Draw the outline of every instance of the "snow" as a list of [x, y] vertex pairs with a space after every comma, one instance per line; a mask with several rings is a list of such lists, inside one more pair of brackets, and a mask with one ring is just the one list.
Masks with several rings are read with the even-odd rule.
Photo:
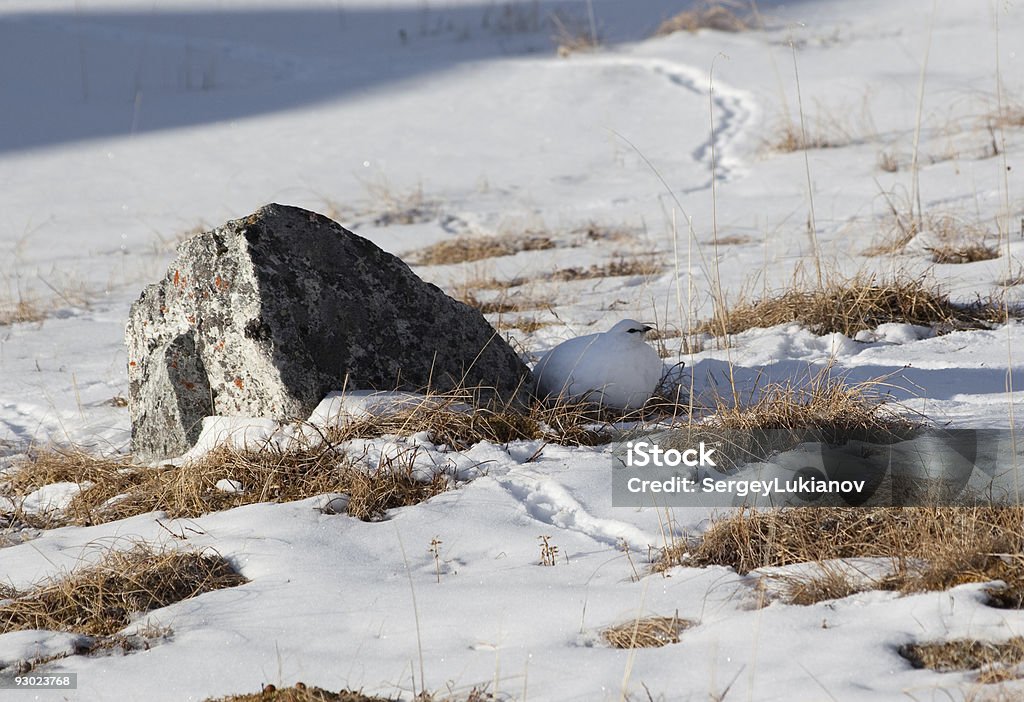
[[[28, 298], [50, 311], [41, 321], [0, 326], [0, 471], [33, 445], [76, 445], [104, 455], [126, 452], [130, 438], [123, 332], [130, 302], [165, 270], [179, 237], [278, 200], [324, 212], [398, 256], [456, 236], [548, 232], [556, 247], [482, 262], [416, 267], [417, 274], [451, 292], [479, 278], [530, 278], [526, 290], [544, 304], [523, 314], [548, 324], [530, 333], [510, 332], [533, 361], [567, 338], [587, 336], [630, 316], [678, 330], [713, 313], [717, 288], [733, 302], [815, 274], [808, 180], [820, 263], [828, 272], [929, 275], [962, 303], [997, 293], [1019, 302], [1024, 286], [1000, 284], [1021, 273], [1024, 129], [989, 127], [998, 106], [1024, 105], [1024, 8], [1016, 2], [839, 0], [759, 3], [766, 30], [649, 37], [661, 19], [683, 8], [676, 0], [594, 0], [593, 9], [605, 43], [600, 50], [557, 58], [544, 17], [557, 8], [572, 26], [586, 27], [586, 1], [229, 0], [158, 5], [140, 0], [1, 0], [0, 28], [0, 305]], [[807, 607], [759, 603], [758, 577], [716, 567], [648, 574], [651, 553], [677, 534], [705, 530], [716, 510], [612, 507], [609, 447], [571, 448], [530, 441], [452, 451], [422, 436], [364, 439], [347, 447], [372, 465], [411, 450], [419, 471], [444, 466], [469, 483], [371, 524], [343, 515], [347, 496], [332, 494], [286, 504], [257, 504], [183, 521], [152, 514], [95, 526], [24, 532], [28, 540], [0, 540], [0, 581], [22, 588], [95, 559], [97, 548], [141, 539], [171, 547], [216, 548], [251, 581], [142, 615], [128, 629], [153, 623], [173, 629], [145, 652], [54, 659], [46, 672], [78, 672], [78, 691], [11, 693], [26, 700], [194, 700], [296, 682], [411, 698], [414, 688], [467, 691], [476, 684], [512, 699], [571, 701], [653, 699], [851, 700], [959, 698], [975, 688], [970, 674], [917, 671], [895, 652], [905, 642], [964, 636], [1000, 641], [1022, 630], [1021, 613], [986, 607], [980, 583], [912, 596], [873, 591]], [[666, 367], [684, 360], [683, 386], [747, 394], [765, 382], [807, 378], [828, 365], [852, 382], [888, 376], [885, 394], [948, 428], [1021, 429], [1023, 325], [941, 335], [905, 324], [885, 324], [851, 338], [787, 325], [738, 333], [729, 346], [685, 353], [668, 337]], [[893, 206], [904, 212], [915, 198], [911, 167], [926, 50], [919, 144], [919, 191], [925, 214], [956, 217], [989, 231], [1000, 258], [959, 265], [933, 265], [925, 250], [940, 234], [931, 221], [904, 254], [871, 258], [862, 253], [885, 237]], [[640, 614], [672, 616], [698, 621], [675, 645], [629, 652], [606, 647], [598, 632]], [[196, 453], [222, 442], [286, 445], [301, 430], [262, 418], [210, 418]], [[375, 416], [421, 398], [337, 390], [308, 418], [313, 424]], [[0, 635], [0, 666], [75, 650], [75, 634], [32, 631]], [[647, 256], [663, 266], [661, 274], [544, 282], [552, 270]], [[781, 154], [767, 146], [800, 117], [794, 59], [808, 132], [834, 141], [834, 148]], [[30, 497], [34, 509], [61, 508], [83, 484], [50, 485]], [[559, 548], [555, 566], [539, 566], [542, 535]], [[395, 207], [419, 207], [410, 224], [385, 214]], [[882, 153], [898, 164], [895, 172], [878, 168]], [[588, 226], [622, 234], [589, 237]]]

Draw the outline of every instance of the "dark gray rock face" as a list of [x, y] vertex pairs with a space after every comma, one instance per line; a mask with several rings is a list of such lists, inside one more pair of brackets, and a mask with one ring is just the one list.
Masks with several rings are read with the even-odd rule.
[[162, 282], [148, 286], [132, 306], [126, 331], [133, 452], [139, 457], [152, 459], [181, 454], [196, 442], [205, 415], [268, 416], [283, 419], [305, 418], [328, 391], [342, 389], [451, 390], [457, 388], [477, 388], [478, 401], [523, 398], [530, 371], [478, 311], [445, 295], [440, 289], [419, 279], [402, 261], [323, 216], [299, 208], [270, 204], [251, 215], [185, 241]]

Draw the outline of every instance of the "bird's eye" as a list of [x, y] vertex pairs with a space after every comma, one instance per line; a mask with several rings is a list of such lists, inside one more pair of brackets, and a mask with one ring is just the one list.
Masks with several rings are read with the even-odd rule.
[[628, 330], [627, 329], [627, 333], [642, 333], [644, 330], [640, 328], [632, 328]]

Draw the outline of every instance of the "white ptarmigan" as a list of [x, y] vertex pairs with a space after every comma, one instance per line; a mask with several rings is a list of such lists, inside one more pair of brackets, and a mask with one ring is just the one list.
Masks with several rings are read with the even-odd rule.
[[550, 350], [540, 360], [533, 370], [538, 397], [591, 402], [613, 409], [630, 410], [642, 407], [655, 391], [663, 373], [663, 363], [656, 351], [644, 342], [644, 335], [651, 327], [631, 319], [625, 319], [614, 325], [609, 331], [569, 339]]

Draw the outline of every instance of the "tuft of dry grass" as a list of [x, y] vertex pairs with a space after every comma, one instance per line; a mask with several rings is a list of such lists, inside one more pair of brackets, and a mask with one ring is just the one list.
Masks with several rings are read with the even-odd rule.
[[720, 236], [715, 239], [705, 242], [705, 245], [716, 245], [723, 246], [742, 245], [751, 243], [752, 239], [748, 236], [740, 234], [732, 234], [730, 235]]
[[878, 154], [878, 166], [880, 170], [889, 173], [895, 173], [899, 171], [900, 167], [899, 159], [892, 152], [884, 151]]
[[[858, 508], [849, 507], [791, 508], [763, 511], [751, 509], [716, 520], [691, 549], [685, 544], [672, 544], [662, 552], [656, 571], [684, 563], [698, 566], [715, 564], [733, 567], [739, 574], [760, 568], [852, 558], [889, 558], [891, 573], [872, 584], [877, 588], [907, 593], [942, 590], [965, 583], [1001, 580], [1005, 586], [988, 589], [992, 605], [1016, 605], [1024, 588], [1024, 560], [1018, 556], [1024, 549], [1024, 506], [1000, 506], [982, 505], [962, 507]], [[805, 578], [794, 576], [787, 578], [790, 596], [807, 603], [826, 585], [839, 595], [848, 587], [837, 578], [827, 578], [825, 583], [813, 574]]]
[[776, 438], [775, 448], [795, 442], [811, 440], [835, 444], [853, 440], [888, 442], [909, 436], [919, 425], [905, 418], [896, 407], [882, 402], [880, 390], [885, 386], [885, 378], [850, 385], [826, 366], [806, 379], [806, 383], [792, 380], [764, 385], [748, 404], [735, 403], [735, 398], [714, 397], [715, 411], [707, 424], [723, 433]]
[[235, 571], [225, 559], [218, 554], [158, 549], [141, 543], [126, 551], [110, 550], [99, 563], [41, 583], [26, 592], [19, 592], [0, 605], [0, 633], [32, 629], [64, 631], [96, 636], [111, 636], [129, 624], [134, 616], [215, 590], [243, 584], [248, 581]]
[[[128, 457], [105, 458], [74, 450], [37, 450], [30, 453], [4, 480], [4, 489], [15, 501], [48, 484], [73, 481], [83, 487], [60, 514], [37, 515], [19, 512], [9, 516], [32, 527], [47, 528], [68, 524], [94, 525], [160, 510], [172, 518], [191, 517], [259, 502], [289, 502], [328, 493], [348, 494], [347, 514], [366, 521], [382, 520], [390, 509], [420, 503], [454, 486], [453, 478], [443, 469], [425, 477], [413, 469], [418, 449], [411, 444], [405, 452], [382, 458], [377, 465], [366, 465], [364, 459], [346, 454], [338, 445], [355, 439], [428, 432], [432, 442], [463, 451], [482, 441], [501, 444], [520, 439], [537, 439], [570, 445], [594, 445], [610, 442], [611, 435], [593, 425], [598, 420], [587, 406], [568, 403], [549, 405], [537, 404], [523, 411], [509, 407], [466, 409], [461, 393], [428, 397], [394, 413], [354, 419], [323, 431], [323, 436], [285, 450], [273, 445], [244, 449], [223, 445], [197, 460], [180, 466], [143, 467], [133, 464]], [[238, 481], [243, 489], [231, 493], [217, 488], [220, 480]]]
[[216, 698], [208, 698], [205, 702], [397, 702], [398, 698], [387, 698], [366, 695], [359, 691], [343, 690], [336, 693], [299, 682], [293, 686], [285, 688], [278, 688], [273, 685], [266, 685], [260, 693], [239, 694]]
[[525, 233], [521, 235], [489, 236], [462, 236], [440, 242], [411, 253], [409, 259], [418, 265], [448, 265], [513, 255], [524, 251], [547, 250], [555, 247], [555, 243], [549, 235]]
[[[80, 452], [49, 451], [36, 453], [27, 463], [21, 465], [10, 480], [15, 496], [59, 480], [61, 475], [84, 486], [71, 501], [61, 517], [52, 518], [56, 524], [94, 525], [160, 510], [172, 518], [195, 516], [259, 502], [288, 502], [327, 493], [349, 494], [348, 515], [367, 521], [381, 520], [389, 509], [421, 502], [449, 488], [449, 476], [439, 471], [426, 480], [418, 479], [413, 470], [414, 450], [394, 458], [385, 459], [373, 469], [362, 465], [328, 447], [308, 447], [285, 451], [270, 447], [250, 451], [222, 445], [199, 460], [183, 465], [152, 468], [131, 465], [127, 460], [96, 458]], [[226, 492], [215, 486], [224, 479], [241, 482], [242, 491]]]
[[439, 204], [425, 196], [421, 185], [405, 191], [393, 187], [387, 180], [382, 179], [374, 182], [367, 181], [363, 184], [372, 203], [372, 211], [375, 215], [373, 222], [376, 226], [406, 225], [433, 220], [438, 214]]
[[848, 133], [834, 124], [813, 126], [804, 133], [799, 124], [789, 123], [784, 124], [777, 129], [772, 137], [765, 142], [768, 149], [780, 153], [792, 153], [797, 151], [842, 148], [855, 143], [855, 139]]
[[[344, 689], [336, 693], [328, 691], [318, 687], [308, 686], [298, 681], [293, 687], [279, 688], [273, 685], [266, 685], [260, 693], [241, 694], [215, 698], [209, 698], [204, 702], [399, 702], [400, 698], [389, 698], [367, 695], [360, 691]], [[428, 692], [421, 693], [415, 697], [415, 702], [496, 702], [497, 698], [483, 688], [473, 687], [468, 693], [456, 695], [446, 694], [440, 695]]]
[[1024, 104], [1017, 104], [1005, 105], [1001, 110], [996, 110], [987, 117], [986, 121], [990, 130], [994, 129], [1015, 128], [1024, 127]]
[[662, 266], [653, 259], [636, 258], [632, 259], [620, 258], [608, 263], [602, 264], [593, 264], [588, 267], [573, 267], [555, 270], [548, 276], [548, 280], [559, 282], [567, 282], [577, 280], [613, 277], [640, 276], [651, 276], [661, 274]]
[[496, 296], [481, 301], [473, 292], [465, 292], [460, 297], [460, 301], [478, 310], [483, 314], [502, 314], [549, 309], [554, 305], [555, 300], [551, 298], [547, 299], [540, 299], [517, 293], [512, 293], [504, 290]]
[[749, 329], [789, 323], [799, 323], [818, 335], [837, 332], [853, 338], [861, 330], [871, 330], [884, 323], [895, 322], [932, 327], [940, 334], [963, 329], [988, 328], [993, 324], [1005, 321], [1005, 311], [1001, 304], [991, 300], [965, 306], [955, 304], [935, 285], [928, 285], [921, 279], [900, 279], [884, 281], [872, 276], [858, 276], [851, 280], [830, 280], [821, 288], [791, 288], [774, 296], [751, 302], [742, 302], [728, 309], [718, 309], [713, 319], [702, 323], [695, 331], [719, 335], [735, 334]]
[[866, 590], [866, 585], [854, 578], [848, 570], [831, 564], [818, 563], [814, 573], [797, 575], [781, 575], [772, 577], [784, 585], [784, 600], [789, 604], [806, 606], [825, 601], [840, 599]]
[[[898, 648], [899, 654], [911, 662], [914, 667], [943, 672], [962, 671], [993, 667], [1014, 667], [1024, 663], [1024, 637], [1013, 637], [1003, 642], [995, 643], [972, 639], [906, 644]], [[998, 682], [1008, 679], [1005, 675], [988, 676], [985, 681]]]
[[655, 36], [663, 36], [682, 31], [694, 33], [702, 29], [726, 32], [740, 32], [750, 30], [756, 25], [750, 17], [738, 15], [734, 10], [744, 7], [744, 3], [734, 2], [727, 0], [702, 0], [693, 9], [681, 12], [663, 21], [655, 31]]
[[574, 53], [594, 51], [600, 47], [601, 39], [594, 24], [583, 18], [567, 15], [556, 11], [549, 16], [555, 31], [555, 35], [552, 39], [557, 48], [556, 51], [559, 57], [566, 58]]
[[[822, 442], [833, 445], [844, 444], [852, 440], [886, 444], [908, 438], [920, 429], [920, 423], [907, 418], [897, 405], [884, 402], [880, 389], [886, 386], [884, 378], [852, 385], [826, 367], [803, 380], [795, 379], [765, 385], [750, 393], [745, 402], [738, 396], [725, 397], [718, 395], [696, 398], [693, 408], [710, 414], [702, 421], [678, 427], [658, 441], [662, 447], [682, 450], [702, 442], [716, 448], [719, 470], [726, 470], [739, 464], [765, 460], [778, 452], [788, 450], [806, 442]], [[689, 407], [678, 407], [677, 413], [685, 416]]]
[[1002, 277], [997, 283], [999, 285], [1003, 287], [1011, 287], [1024, 284], [1024, 266], [1018, 265], [1017, 270]]
[[976, 243], [959, 246], [947, 244], [935, 247], [926, 247], [926, 251], [931, 253], [931, 262], [941, 264], [961, 264], [994, 259], [1000, 257], [997, 247]]
[[601, 637], [612, 647], [623, 649], [659, 647], [680, 642], [681, 632], [697, 624], [693, 621], [679, 618], [677, 614], [671, 617], [656, 616], [640, 618], [601, 630]]
[[31, 300], [21, 298], [15, 301], [11, 300], [0, 300], [0, 326], [4, 326], [21, 323], [35, 323], [40, 322], [46, 318], [48, 313], [41, 305]]
[[533, 333], [543, 328], [554, 325], [555, 322], [538, 319], [536, 315], [527, 317], [523, 316], [511, 320], [507, 319], [499, 319], [495, 326], [500, 331], [516, 330], [528, 334]]
[[923, 217], [915, 215], [908, 203], [898, 203], [885, 193], [891, 225], [881, 240], [864, 250], [865, 256], [880, 256], [903, 252], [910, 243], [921, 233], [934, 237], [935, 245], [924, 249], [931, 254], [932, 261], [938, 263], [965, 263], [980, 260], [988, 260], [999, 256], [998, 250], [985, 242], [990, 238], [990, 230], [980, 223], [949, 214], [930, 214]]

